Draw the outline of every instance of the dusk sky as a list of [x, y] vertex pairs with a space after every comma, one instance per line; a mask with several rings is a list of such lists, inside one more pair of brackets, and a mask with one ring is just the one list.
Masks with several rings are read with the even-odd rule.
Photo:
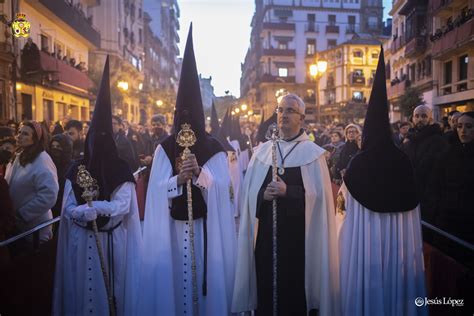
[[[193, 22], [193, 29], [194, 47], [198, 70], [204, 77], [212, 76], [215, 96], [222, 96], [227, 89], [231, 94], [238, 97], [240, 93], [240, 86], [241, 64], [244, 60], [250, 41], [250, 24], [254, 9], [254, 0], [178, 0], [181, 12], [179, 33], [181, 41], [179, 45], [181, 54], [183, 53], [190, 22]], [[392, 0], [384, 0], [384, 20], [386, 19], [392, 4]]]

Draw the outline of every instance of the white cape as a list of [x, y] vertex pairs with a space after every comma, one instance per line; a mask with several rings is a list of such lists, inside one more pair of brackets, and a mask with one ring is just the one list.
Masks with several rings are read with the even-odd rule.
[[421, 224], [419, 207], [407, 212], [387, 213], [377, 213], [366, 208], [355, 200], [343, 183], [339, 192], [344, 196], [346, 212], [337, 213], [339, 247], [341, 267], [340, 271], [342, 299], [342, 310], [344, 315], [427, 315], [427, 309], [423, 307], [417, 307], [414, 300], [418, 297], [425, 298], [425, 275], [423, 258]]
[[[192, 315], [192, 289], [189, 248], [188, 221], [176, 221], [170, 216], [171, 198], [180, 195], [184, 187], [176, 185], [176, 176], [172, 177], [172, 166], [163, 148], [158, 146], [155, 153], [147, 194], [144, 228], [144, 262], [141, 280], [141, 298], [140, 303], [141, 315]], [[203, 296], [202, 288], [203, 272], [203, 240], [202, 235], [203, 219], [195, 220], [195, 249], [197, 266], [199, 306], [200, 315], [215, 316], [229, 315], [232, 296], [232, 288], [234, 280], [236, 238], [232, 204], [230, 200], [229, 189], [231, 185], [227, 160], [225, 153], [221, 152], [211, 157], [202, 168], [200, 176], [192, 181], [200, 188], [207, 205], [207, 296]]]
[[[109, 315], [108, 301], [95, 240], [93, 232], [75, 224], [71, 218], [71, 212], [77, 205], [70, 181], [66, 179], [58, 242], [53, 299], [53, 315]], [[110, 216], [110, 220], [102, 229], [112, 228], [122, 220], [121, 224], [113, 232], [115, 278], [114, 278], [117, 315], [136, 315], [137, 301], [139, 293], [138, 287], [141, 252], [141, 234], [135, 188], [134, 183], [126, 182], [115, 189], [111, 196], [111, 201], [93, 201], [93, 205], [98, 208], [98, 213]], [[108, 273], [107, 238], [107, 233], [99, 232], [100, 239]]]
[[[336, 233], [335, 213], [329, 173], [324, 156], [324, 150], [309, 140], [305, 133], [292, 142], [281, 142], [280, 147], [284, 157], [296, 141], [302, 141], [285, 160], [285, 167], [295, 167], [300, 166], [305, 190], [305, 287], [307, 309], [319, 309], [319, 315], [339, 315], [339, 276]], [[257, 291], [254, 249], [258, 226], [256, 215], [257, 196], [271, 164], [271, 142], [269, 141], [257, 147], [250, 161], [248, 169], [244, 179], [241, 196], [241, 217], [239, 233], [237, 262], [233, 301], [232, 308], [233, 312], [241, 312], [255, 310], [257, 306]]]
[[239, 200], [241, 187], [243, 180], [243, 174], [240, 166], [239, 159], [236, 152], [228, 152], [227, 157], [228, 159], [229, 171], [232, 184], [233, 199], [234, 211], [234, 217], [238, 217], [240, 213], [240, 207]]

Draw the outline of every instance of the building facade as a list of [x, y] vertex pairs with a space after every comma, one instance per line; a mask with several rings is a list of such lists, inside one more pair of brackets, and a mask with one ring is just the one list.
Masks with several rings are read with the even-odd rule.
[[[9, 65], [11, 80], [8, 88], [2, 91], [8, 91], [9, 97], [2, 113], [3, 117], [19, 120], [27, 119], [53, 121], [58, 120], [65, 116], [80, 120], [88, 120], [90, 112], [90, 101], [93, 97], [90, 92], [93, 84], [87, 73], [89, 63], [88, 54], [100, 45], [100, 34], [92, 25], [91, 21], [86, 14], [82, 3], [57, 2], [52, 0], [29, 1], [22, 0], [10, 2], [13, 6], [11, 13], [23, 13], [31, 24], [31, 30], [29, 38], [21, 37], [10, 43], [12, 53], [15, 57], [16, 66]], [[13, 68], [17, 69], [14, 79], [12, 75]], [[2, 48], [9, 48], [8, 44]], [[16, 98], [11, 97], [16, 94]]]
[[468, 111], [474, 111], [474, 105], [474, 64], [474, 2], [467, 0], [453, 0], [449, 1], [431, 0], [431, 9], [433, 18], [432, 23], [432, 29], [429, 38], [432, 47], [431, 52], [433, 60], [433, 78], [434, 82], [433, 101], [433, 106], [437, 109], [441, 116], [446, 116], [451, 110]]
[[256, 10], [252, 19], [251, 43], [242, 66], [241, 87], [241, 99], [258, 113], [263, 110], [265, 118], [270, 116], [276, 104], [276, 95], [286, 91], [298, 94], [305, 99], [309, 112], [315, 112], [315, 88], [309, 72], [309, 65], [316, 63], [316, 52], [333, 48], [351, 39], [353, 35], [370, 29], [374, 34], [380, 34], [382, 30], [382, 0], [366, 1], [332, 1], [322, 0], [318, 1], [304, 0], [256, 0]]
[[321, 122], [326, 123], [335, 122], [342, 122], [346, 123], [351, 122], [362, 123], [367, 109], [367, 103], [370, 96], [371, 90], [380, 52], [380, 48], [381, 42], [374, 38], [361, 38], [355, 35], [354, 38], [344, 43], [318, 54], [328, 62], [327, 70], [322, 76], [319, 82], [319, 92], [318, 105], [321, 109], [315, 109], [321, 113]]

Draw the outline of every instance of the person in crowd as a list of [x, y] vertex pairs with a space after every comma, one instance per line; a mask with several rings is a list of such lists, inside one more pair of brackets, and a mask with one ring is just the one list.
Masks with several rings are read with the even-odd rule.
[[83, 126], [81, 122], [76, 120], [70, 120], [66, 123], [65, 127], [65, 131], [69, 136], [71, 139], [73, 143], [73, 153], [72, 157], [74, 160], [83, 158], [84, 152], [84, 147], [83, 130]]
[[165, 129], [166, 125], [166, 118], [164, 115], [160, 114], [156, 114], [152, 116], [151, 121], [152, 132], [151, 137], [153, 145], [153, 151], [169, 136]]
[[15, 131], [9, 127], [4, 126], [0, 126], [0, 155], [5, 163], [0, 164], [0, 178], [4, 178], [5, 173], [7, 164], [10, 162], [14, 155], [16, 148], [16, 140], [14, 135]]
[[328, 164], [328, 168], [330, 171], [331, 179], [334, 179], [336, 170], [336, 166], [340, 158], [340, 154], [343, 147], [344, 143], [342, 140], [342, 136], [338, 131], [334, 130], [330, 133], [331, 138], [331, 142], [328, 144], [323, 146], [323, 147], [328, 153], [327, 160]]
[[[15, 151], [15, 143], [14, 132], [11, 128], [2, 126], [0, 129], [0, 241], [4, 240], [9, 237], [14, 230], [15, 226], [15, 212], [9, 191], [9, 187], [7, 182], [4, 177], [4, 173], [6, 166], [10, 163]], [[0, 249], [0, 265], [8, 259], [8, 250], [4, 249]]]
[[[137, 124], [137, 131], [139, 135], [140, 135], [144, 145], [145, 158], [148, 156], [152, 156], [154, 150], [152, 140], [148, 130], [147, 127], [141, 124]], [[142, 164], [146, 163], [142, 160]], [[151, 159], [149, 162], [151, 163]]]
[[403, 143], [404, 139], [407, 137], [410, 127], [411, 127], [409, 122], [401, 122], [399, 125], [398, 131], [393, 134], [393, 140], [396, 146], [400, 148]]
[[62, 134], [58, 134], [53, 136], [49, 146], [49, 150], [48, 152], [52, 159], [56, 167], [59, 187], [59, 191], [56, 203], [52, 209], [53, 217], [59, 216], [61, 212], [66, 173], [71, 164], [72, 158], [73, 144], [71, 139], [68, 135]]
[[87, 136], [88, 131], [90, 126], [90, 121], [86, 121], [82, 122], [83, 129], [82, 136], [83, 136], [82, 139], [83, 137], [84, 141]]
[[[197, 315], [218, 316], [231, 314], [232, 287], [234, 283], [236, 238], [232, 206], [229, 189], [231, 184], [227, 163], [227, 157], [219, 141], [205, 132], [205, 121], [198, 76], [192, 43], [192, 28], [190, 28], [183, 59], [174, 119], [174, 133], [165, 139], [157, 148], [155, 152], [148, 189], [144, 225], [144, 266], [141, 286], [141, 315]], [[188, 125], [184, 124], [190, 124], [189, 128], [194, 132], [197, 141], [191, 148], [192, 152], [184, 159], [180, 159], [184, 148], [177, 144], [177, 137], [186, 131]], [[191, 180], [193, 222], [188, 220], [188, 208], [186, 182]]]
[[[339, 315], [339, 280], [335, 214], [329, 173], [324, 156], [324, 150], [311, 141], [303, 129], [305, 114], [305, 103], [295, 94], [288, 94], [281, 99], [277, 109], [278, 115], [277, 119], [280, 139], [276, 150], [278, 174], [277, 181], [272, 181], [272, 141], [267, 141], [256, 148], [245, 177], [242, 192], [241, 218], [239, 232], [237, 262], [232, 311], [237, 312], [246, 312], [256, 310], [257, 315], [313, 315]], [[276, 264], [277, 276], [274, 275], [273, 246], [273, 228], [275, 224], [273, 214], [273, 200], [276, 200], [276, 221], [277, 233]], [[274, 289], [277, 293], [277, 302], [273, 298]], [[276, 288], [274, 287], [273, 278], [276, 278]]]
[[336, 164], [334, 178], [336, 182], [340, 182], [345, 171], [349, 163], [352, 158], [359, 150], [357, 143], [357, 137], [361, 134], [359, 126], [354, 124], [350, 124], [345, 127], [344, 133], [346, 141], [344, 145], [341, 150], [340, 157], [338, 163]]
[[126, 137], [122, 129], [122, 120], [119, 116], [113, 115], [112, 118], [113, 137], [117, 148], [118, 154], [120, 158], [126, 161], [132, 172], [134, 172], [139, 168], [139, 164], [138, 157], [136, 154], [132, 144], [130, 142]]
[[413, 170], [409, 159], [393, 142], [389, 120], [384, 57], [382, 48], [380, 55], [365, 119], [360, 152], [354, 156], [345, 173], [344, 180], [337, 197], [338, 243], [340, 258], [340, 274], [342, 315], [358, 316], [399, 315], [428, 315], [428, 308], [414, 303], [417, 297], [425, 298], [426, 294], [419, 203]]
[[448, 116], [449, 130], [446, 131], [443, 135], [448, 144], [453, 145], [459, 144], [460, 140], [457, 131], [457, 123], [462, 113], [458, 111], [452, 111]]
[[[90, 128], [86, 141], [84, 157], [74, 163], [67, 173], [64, 191], [64, 200], [59, 231], [53, 294], [52, 315], [138, 315], [137, 308], [139, 289], [139, 274], [141, 255], [141, 234], [135, 188], [134, 178], [125, 161], [119, 158], [113, 137], [112, 128], [109, 75], [109, 61], [107, 57]], [[84, 188], [77, 183], [82, 167], [96, 180], [97, 190], [95, 199], [88, 204], [84, 197]], [[103, 267], [96, 243], [100, 244], [104, 262]], [[96, 223], [97, 234], [93, 231]]]
[[[474, 196], [472, 193], [472, 184], [474, 180], [474, 112], [464, 112], [457, 121], [457, 132], [460, 142], [457, 144], [452, 144], [446, 152], [440, 157], [431, 173], [431, 180], [427, 188], [429, 200], [429, 207], [436, 209], [435, 225], [443, 230], [474, 245], [474, 234], [472, 228], [474, 225]], [[436, 238], [435, 245], [458, 259], [466, 256], [466, 250], [452, 243], [447, 243], [445, 238]]]
[[124, 120], [123, 120], [122, 124], [123, 126], [123, 130], [124, 134], [132, 145], [135, 152], [138, 157], [144, 158], [145, 156], [145, 146], [142, 139], [141, 135], [134, 129], [128, 121]]
[[314, 129], [315, 136], [315, 140], [314, 140], [317, 145], [322, 147], [323, 146], [329, 143], [330, 143], [330, 135], [327, 134], [327, 132], [324, 127], [320, 124], [319, 123], [316, 127], [315, 131]]
[[[45, 136], [46, 132], [40, 124], [34, 121], [22, 122], [17, 138], [17, 154], [14, 162], [7, 167], [5, 178], [9, 184], [10, 195], [12, 199], [16, 218], [16, 229], [20, 232], [26, 231], [52, 218], [52, 214], [51, 209], [55, 203], [59, 189], [56, 168], [51, 158], [46, 151], [48, 144]], [[49, 226], [40, 230], [39, 237], [40, 242], [47, 242], [52, 236], [52, 228]], [[26, 243], [32, 242], [32, 235], [26, 238]]]
[[415, 127], [411, 129], [404, 142], [401, 149], [407, 154], [413, 164], [418, 191], [421, 201], [421, 212], [423, 220], [434, 223], [434, 209], [425, 207], [425, 203], [429, 197], [426, 193], [426, 186], [434, 166], [435, 162], [448, 147], [447, 143], [443, 137], [440, 129], [438, 125], [432, 123], [432, 111], [427, 105], [420, 105], [415, 108], [413, 114], [413, 123]]
[[345, 136], [345, 132], [344, 134], [345, 128], [345, 124], [341, 123], [336, 123], [338, 124], [335, 124], [334, 130], [339, 132], [342, 136], [342, 139], [340, 139], [344, 142], [346, 141]]
[[59, 121], [58, 121], [54, 123], [53, 128], [51, 131], [51, 136], [53, 136], [59, 134], [63, 134], [64, 132], [64, 130]]

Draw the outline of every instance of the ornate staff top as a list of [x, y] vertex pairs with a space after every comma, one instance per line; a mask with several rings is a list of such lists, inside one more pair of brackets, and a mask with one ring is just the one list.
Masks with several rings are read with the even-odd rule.
[[190, 153], [189, 147], [193, 146], [197, 140], [194, 132], [191, 128], [190, 124], [185, 123], [185, 124], [180, 125], [182, 129], [178, 132], [176, 140], [179, 146], [184, 147], [183, 155], [186, 155]]
[[99, 188], [96, 179], [92, 178], [89, 172], [84, 165], [79, 165], [77, 175], [76, 182], [83, 190], [81, 197], [87, 202], [94, 200], [99, 194]]

